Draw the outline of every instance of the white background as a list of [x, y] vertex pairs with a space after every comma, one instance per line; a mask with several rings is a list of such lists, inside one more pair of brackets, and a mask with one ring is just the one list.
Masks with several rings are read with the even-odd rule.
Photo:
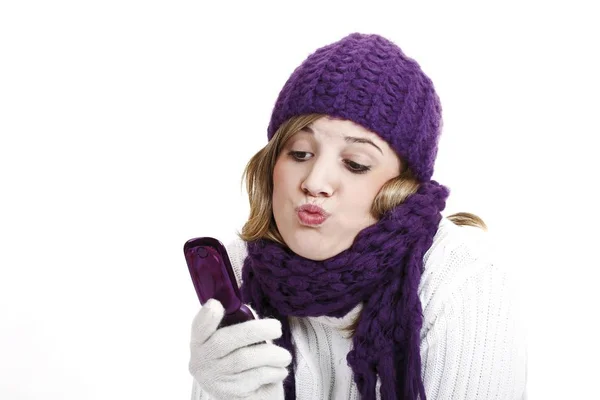
[[393, 2], [298, 2], [294, 5], [270, 5], [266, 2], [222, 2], [130, 1], [4, 1], [0, 12], [0, 399], [189, 399], [192, 380], [187, 370], [190, 323], [199, 306], [182, 253], [182, 244], [192, 236], [216, 236], [227, 243], [244, 222], [249, 208], [239, 180], [246, 161], [266, 143], [266, 129], [275, 98], [292, 70], [311, 52], [354, 31], [383, 34], [400, 45], [407, 55], [416, 59], [434, 82], [443, 103], [445, 124], [434, 178], [452, 190], [445, 214], [468, 210], [488, 222], [500, 262], [513, 269], [521, 285], [529, 336], [529, 395], [531, 399], [591, 398], [598, 394], [598, 349], [597, 306], [598, 232], [598, 165], [598, 14], [582, 3], [484, 2], [419, 2], [419, 6]]

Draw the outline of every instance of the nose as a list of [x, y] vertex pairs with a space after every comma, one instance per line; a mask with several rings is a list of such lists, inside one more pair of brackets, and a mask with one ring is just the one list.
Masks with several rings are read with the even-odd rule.
[[308, 171], [307, 175], [301, 184], [301, 189], [304, 193], [313, 197], [329, 197], [334, 193], [335, 179], [334, 174], [331, 167], [328, 168], [317, 160]]

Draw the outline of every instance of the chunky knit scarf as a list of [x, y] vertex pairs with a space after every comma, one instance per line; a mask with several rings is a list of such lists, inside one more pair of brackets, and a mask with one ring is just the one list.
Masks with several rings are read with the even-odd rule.
[[377, 223], [364, 229], [358, 234], [350, 248], [326, 260], [314, 261], [298, 256], [287, 248], [269, 240], [259, 240], [247, 243], [248, 253], [243, 269], [242, 297], [244, 302], [251, 305], [261, 317], [272, 317], [281, 321], [283, 334], [275, 343], [289, 350], [294, 358], [289, 376], [284, 383], [286, 400], [296, 399], [294, 374], [296, 359], [288, 317], [328, 316], [341, 318], [362, 301], [363, 309], [353, 340], [353, 347], [346, 357], [362, 399], [367, 400], [376, 399], [377, 377], [381, 382], [381, 399], [387, 400], [426, 398], [421, 375], [420, 334], [423, 318], [418, 288], [423, 268], [423, 256], [432, 243], [450, 190], [435, 181], [427, 181], [401, 204], [385, 214]]

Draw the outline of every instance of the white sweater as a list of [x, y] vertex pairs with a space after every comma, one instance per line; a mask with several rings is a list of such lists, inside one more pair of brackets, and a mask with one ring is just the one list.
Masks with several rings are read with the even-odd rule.
[[[522, 400], [526, 398], [525, 392], [527, 369], [527, 356], [524, 331], [519, 315], [515, 289], [506, 270], [494, 264], [490, 245], [485, 232], [479, 228], [456, 225], [443, 217], [431, 247], [424, 256], [424, 272], [418, 289], [424, 315], [420, 346], [422, 363], [422, 375], [428, 400], [464, 399], [469, 400]], [[298, 359], [296, 374], [296, 394], [298, 400], [319, 400], [323, 399], [358, 400], [359, 396], [346, 357], [353, 342], [339, 329], [348, 325], [363, 305], [359, 305], [343, 318], [319, 317], [302, 318], [290, 317], [290, 325]], [[247, 253], [245, 244], [240, 238], [227, 247], [239, 285], [241, 281], [241, 270]], [[205, 394], [194, 379], [192, 400], [214, 400]], [[377, 393], [379, 399], [379, 383]]]

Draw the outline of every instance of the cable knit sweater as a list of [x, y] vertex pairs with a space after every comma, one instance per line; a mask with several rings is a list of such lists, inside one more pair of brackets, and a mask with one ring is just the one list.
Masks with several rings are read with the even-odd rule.
[[[462, 399], [467, 400], [525, 400], [527, 355], [524, 330], [519, 317], [514, 286], [507, 271], [494, 263], [492, 249], [484, 231], [476, 227], [458, 226], [443, 217], [431, 247], [424, 256], [424, 272], [418, 289], [424, 315], [421, 339], [422, 374], [428, 400]], [[293, 341], [297, 350], [296, 391], [298, 400], [360, 400], [352, 377], [352, 371], [345, 360], [353, 341], [343, 329], [349, 325], [361, 308], [361, 304], [342, 318], [324, 317], [290, 318]], [[241, 282], [241, 269], [247, 253], [245, 243], [238, 238], [227, 247], [239, 286]], [[218, 400], [210, 398], [194, 380], [191, 400]]]

